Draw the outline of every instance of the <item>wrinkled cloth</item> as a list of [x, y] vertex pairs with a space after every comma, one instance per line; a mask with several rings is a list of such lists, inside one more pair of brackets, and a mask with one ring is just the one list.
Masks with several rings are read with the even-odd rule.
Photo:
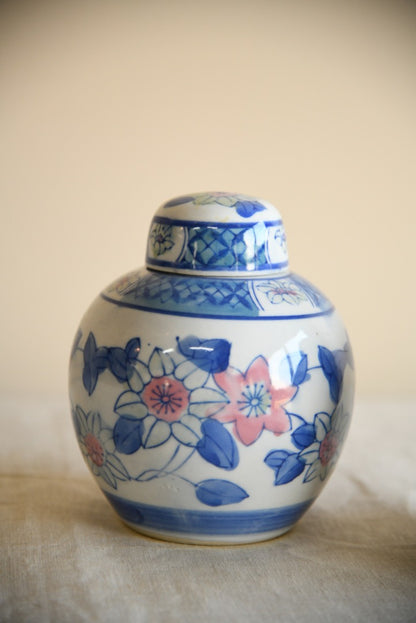
[[279, 538], [254, 545], [219, 547], [181, 545], [150, 539], [133, 532], [119, 520], [89, 474], [77, 446], [66, 398], [11, 396], [1, 398], [2, 450], [0, 455], [1, 495], [1, 548], [0, 621], [5, 622], [45, 623], [108, 622], [138, 623], [195, 622], [335, 622], [416, 622], [416, 400], [398, 401], [361, 400], [357, 404], [349, 437], [338, 465], [323, 493], [293, 530]]

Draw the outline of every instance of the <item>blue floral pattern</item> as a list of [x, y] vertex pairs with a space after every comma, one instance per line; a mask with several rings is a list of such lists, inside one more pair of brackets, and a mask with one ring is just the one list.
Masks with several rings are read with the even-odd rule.
[[[166, 348], [155, 346], [148, 356], [143, 357], [140, 337], [136, 336], [128, 340], [124, 347], [98, 345], [94, 334], [90, 331], [81, 349], [82, 336], [77, 335], [76, 348], [83, 356], [82, 382], [87, 395], [92, 396], [102, 374], [111, 374], [122, 387], [114, 403], [112, 425], [104, 424], [100, 413], [86, 411], [78, 404], [73, 407], [74, 422], [82, 452], [93, 473], [114, 490], [120, 481], [144, 482], [159, 478], [177, 478], [194, 489], [197, 500], [204, 505], [217, 506], [240, 503], [251, 494], [237, 480], [220, 477], [194, 482], [182, 468], [190, 461], [204, 461], [220, 471], [232, 472], [239, 465], [241, 447], [254, 445], [261, 436], [284, 436], [284, 445], [268, 452], [263, 461], [274, 473], [274, 486], [283, 486], [298, 478], [307, 483], [317, 478], [324, 480], [337, 460], [348, 426], [350, 415], [340, 400], [345, 367], [352, 364], [349, 345], [342, 350], [331, 351], [320, 345], [316, 355], [319, 365], [310, 366], [307, 352], [295, 351], [288, 354], [282, 364], [287, 372], [287, 385], [277, 388], [273, 385], [268, 360], [260, 354], [243, 371], [230, 366], [232, 344], [223, 338], [203, 339], [195, 336], [177, 337], [177, 343]], [[308, 383], [312, 371], [321, 373], [327, 382], [329, 396], [334, 405], [332, 412], [317, 412], [311, 422], [289, 407], [303, 384]], [[129, 472], [123, 458], [138, 453], [143, 454], [166, 444], [170, 454], [162, 467], [148, 467], [139, 473]]]
[[276, 230], [274, 234], [274, 240], [278, 243], [282, 250], [285, 255], [287, 252], [287, 239], [285, 231], [282, 225], [276, 229]]
[[152, 228], [149, 236], [151, 243], [153, 252], [155, 256], [163, 255], [166, 251], [170, 250], [174, 245], [173, 232], [173, 228], [171, 225], [156, 223]]
[[306, 295], [299, 286], [289, 279], [274, 279], [272, 280], [267, 280], [258, 285], [258, 290], [265, 293], [270, 303], [276, 305], [285, 302], [291, 305], [296, 305], [307, 300], [307, 296]]
[[181, 196], [165, 203], [163, 208], [169, 208], [188, 203], [192, 203], [195, 205], [207, 205], [215, 203], [222, 206], [235, 209], [238, 215], [244, 218], [248, 218], [252, 216], [256, 213], [265, 210], [265, 206], [257, 200], [242, 195], [219, 192], [213, 193], [201, 193], [194, 195]]

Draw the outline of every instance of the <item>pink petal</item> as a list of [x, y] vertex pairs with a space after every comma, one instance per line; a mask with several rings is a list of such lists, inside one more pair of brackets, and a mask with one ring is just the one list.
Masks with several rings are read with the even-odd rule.
[[226, 392], [231, 403], [236, 403], [240, 398], [242, 389], [246, 383], [243, 376], [236, 368], [229, 367], [223, 372], [214, 374], [215, 381], [222, 390]]
[[239, 414], [237, 409], [236, 409], [235, 405], [231, 404], [226, 404], [221, 410], [216, 413], [213, 417], [218, 420], [222, 422], [231, 422], [236, 420]]
[[258, 356], [251, 364], [247, 370], [245, 376], [245, 382], [250, 385], [261, 382], [268, 388], [270, 387], [271, 383], [269, 369], [268, 364], [266, 360], [263, 356]]
[[263, 429], [263, 418], [255, 418], [239, 417], [235, 423], [235, 433], [236, 435], [244, 445], [249, 445], [253, 443], [260, 435]]
[[271, 431], [277, 435], [279, 435], [290, 430], [290, 421], [288, 416], [283, 409], [280, 408], [276, 410], [271, 415], [265, 416], [264, 421], [264, 426], [267, 430]]
[[278, 389], [277, 390], [272, 387], [271, 386], [270, 391], [272, 398], [272, 412], [279, 408], [281, 404], [282, 405], [290, 401], [295, 394], [298, 388], [290, 386], [286, 388]]

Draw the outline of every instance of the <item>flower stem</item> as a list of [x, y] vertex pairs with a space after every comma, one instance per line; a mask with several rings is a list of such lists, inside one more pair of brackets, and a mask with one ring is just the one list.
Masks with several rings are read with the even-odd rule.
[[[167, 468], [172, 462], [178, 453], [181, 446], [179, 443], [173, 454], [166, 464], [162, 468], [158, 469], [150, 469], [146, 470], [140, 474], [134, 479], [137, 481], [148, 482], [155, 479], [171, 475], [186, 481], [195, 486], [195, 485], [182, 476], [178, 476], [175, 472], [179, 470], [191, 457], [195, 453], [195, 448], [193, 448], [190, 454], [177, 466], [172, 470], [168, 470]], [[151, 477], [144, 478], [145, 474], [153, 473]]]

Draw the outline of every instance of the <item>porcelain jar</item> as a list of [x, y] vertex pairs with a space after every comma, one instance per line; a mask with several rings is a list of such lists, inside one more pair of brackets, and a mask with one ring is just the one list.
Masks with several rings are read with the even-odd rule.
[[337, 462], [350, 423], [354, 386], [352, 357], [346, 330], [331, 302], [312, 284], [289, 270], [285, 232], [279, 212], [267, 201], [229, 193], [200, 193], [177, 198], [162, 205], [153, 217], [148, 238], [146, 267], [126, 274], [106, 288], [91, 305], [82, 320], [73, 345], [70, 366], [70, 396], [74, 424], [81, 451], [102, 492], [125, 523], [144, 534], [178, 542], [223, 544], [254, 542], [278, 536], [290, 529], [317, 497]]

